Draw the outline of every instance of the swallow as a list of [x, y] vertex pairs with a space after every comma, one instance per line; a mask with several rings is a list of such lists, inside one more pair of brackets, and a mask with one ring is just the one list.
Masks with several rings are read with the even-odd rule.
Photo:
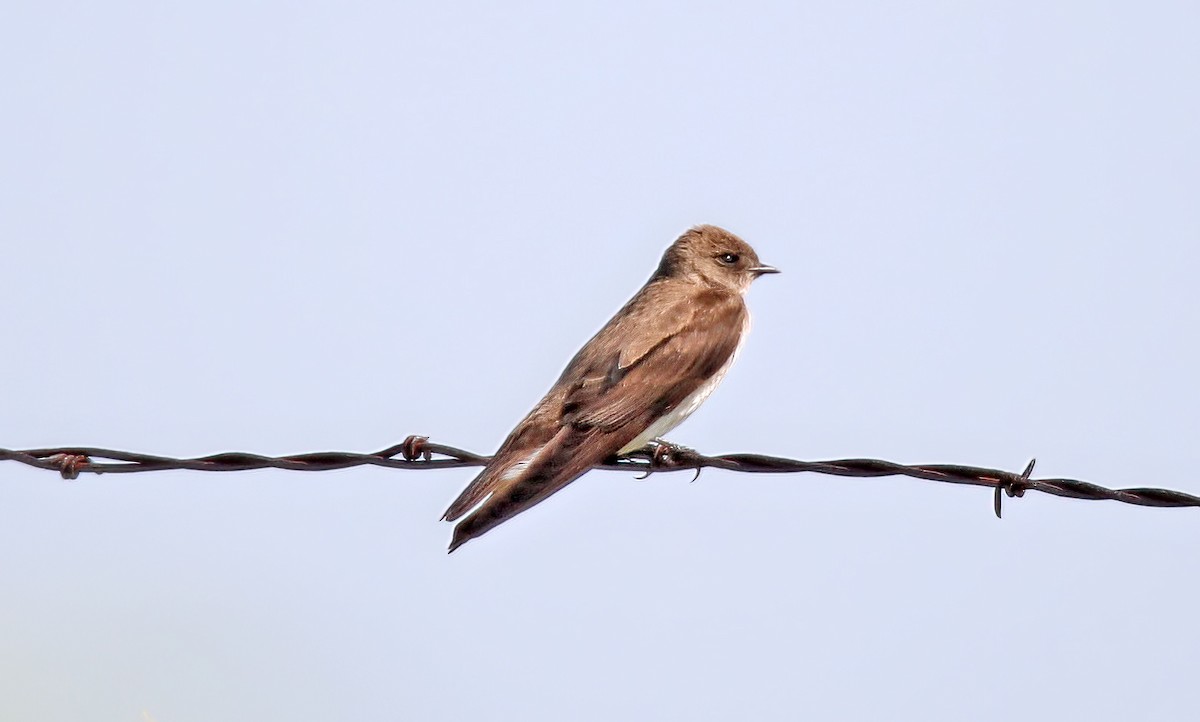
[[755, 278], [780, 271], [760, 262], [754, 250], [738, 236], [712, 225], [700, 225], [685, 232], [666, 251], [653, 275], [610, 321], [577, 352], [548, 393], [511, 432], [491, 460], [448, 508], [442, 519], [455, 523], [450, 552], [551, 496], [601, 462], [643, 448], [674, 429], [706, 400], [728, 372], [749, 330], [751, 318], [743, 298]]

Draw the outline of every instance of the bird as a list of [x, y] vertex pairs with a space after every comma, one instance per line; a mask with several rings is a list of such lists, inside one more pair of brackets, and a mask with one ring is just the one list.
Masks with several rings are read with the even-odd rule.
[[654, 273], [642, 288], [575, 354], [550, 390], [511, 432], [491, 459], [447, 509], [442, 520], [455, 523], [449, 553], [549, 497], [605, 459], [649, 447], [693, 413], [719, 384], [734, 361], [750, 327], [750, 316], [743, 298], [751, 283], [762, 275], [778, 273], [778, 269], [761, 263], [755, 251], [742, 238], [714, 225], [698, 225], [686, 231], [668, 247]]

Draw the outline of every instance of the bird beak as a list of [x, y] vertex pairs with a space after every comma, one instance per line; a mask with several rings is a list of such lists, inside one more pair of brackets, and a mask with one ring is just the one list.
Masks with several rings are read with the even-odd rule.
[[775, 267], [764, 265], [749, 268], [749, 271], [757, 277], [762, 275], [771, 274], [777, 274], [781, 271]]

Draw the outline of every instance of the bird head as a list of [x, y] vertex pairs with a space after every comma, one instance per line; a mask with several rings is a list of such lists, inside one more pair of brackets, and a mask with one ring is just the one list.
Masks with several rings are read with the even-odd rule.
[[680, 278], [699, 282], [743, 294], [755, 279], [766, 274], [779, 273], [777, 269], [761, 263], [756, 253], [744, 240], [724, 229], [710, 225], [700, 225], [690, 229], [677, 239], [666, 251], [655, 275], [661, 277]]

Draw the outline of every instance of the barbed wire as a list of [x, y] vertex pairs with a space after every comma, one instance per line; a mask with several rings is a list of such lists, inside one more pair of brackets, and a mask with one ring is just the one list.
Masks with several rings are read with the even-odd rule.
[[[611, 459], [592, 468], [650, 473], [694, 470], [697, 477], [704, 467], [747, 473], [793, 473], [804, 472], [847, 477], [903, 476], [946, 483], [986, 486], [994, 489], [994, 513], [1001, 517], [1002, 494], [1018, 498], [1030, 490], [1073, 499], [1106, 500], [1151, 507], [1200, 507], [1200, 496], [1162, 488], [1108, 488], [1089, 482], [1066, 478], [1031, 478], [1035, 460], [1030, 461], [1021, 473], [981, 467], [946, 464], [908, 465], [874, 459], [847, 459], [823, 461], [807, 461], [757, 454], [740, 453], [708, 456], [682, 446], [659, 444], [623, 457]], [[269, 468], [302, 471], [324, 471], [362, 466], [375, 466], [412, 470], [459, 468], [485, 465], [491, 457], [428, 441], [428, 437], [410, 436], [403, 442], [374, 453], [320, 452], [281, 456], [269, 456], [240, 452], [229, 452], [194, 458], [177, 458], [90, 447], [72, 447], [18, 450], [0, 449], [0, 460], [10, 460], [38, 468], [57, 471], [65, 479], [76, 479], [83, 473], [106, 474], [174, 470], [187, 470], [227, 472]]]

